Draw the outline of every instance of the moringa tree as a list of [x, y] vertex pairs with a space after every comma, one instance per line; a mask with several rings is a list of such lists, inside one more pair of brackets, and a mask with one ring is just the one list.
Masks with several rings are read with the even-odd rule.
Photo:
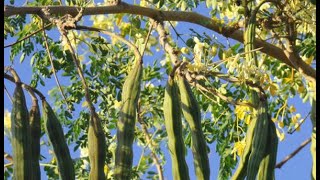
[[[45, 115], [50, 104], [65, 133], [64, 137], [54, 136], [55, 128], [47, 125], [48, 115], [38, 125], [44, 133], [36, 142], [44, 141], [41, 147], [35, 145], [40, 159], [39, 148], [52, 149], [53, 154], [46, 154], [40, 164], [49, 179], [64, 178], [66, 167], [71, 166], [54, 146], [65, 143], [57, 143], [49, 137], [59, 137], [59, 142], [66, 142], [69, 146], [68, 152], [73, 156], [73, 166], [75, 179], [146, 179], [164, 179], [164, 173], [170, 170], [162, 168], [172, 160], [172, 177], [179, 179], [193, 178], [192, 173], [199, 179], [217, 179], [244, 178], [253, 179], [257, 176], [261, 179], [274, 173], [275, 168], [281, 168], [283, 162], [276, 166], [277, 142], [281, 143], [286, 134], [296, 132], [307, 117], [301, 117], [297, 104], [289, 104], [292, 99], [312, 103], [313, 112], [310, 108], [313, 130], [316, 126], [315, 119], [316, 78], [315, 61], [316, 52], [315, 23], [315, 6], [313, 2], [292, 0], [287, 1], [263, 0], [250, 1], [186, 0], [162, 0], [125, 2], [112, 0], [98, 1], [68, 0], [64, 1], [40, 0], [22, 2], [5, 1], [4, 11], [5, 63], [5, 87], [21, 86], [30, 92], [33, 103], [38, 96], [46, 108], [40, 112]], [[11, 163], [5, 165], [5, 178], [12, 176], [12, 170], [21, 164], [15, 152], [12, 158], [7, 158]], [[10, 118], [5, 112], [5, 134], [12, 142], [17, 133], [11, 131], [10, 124], [18, 118]], [[315, 166], [315, 131], [313, 131], [311, 152]], [[192, 149], [192, 164], [186, 164], [185, 159], [188, 149]], [[212, 156], [220, 160], [220, 164], [210, 165], [208, 160]], [[28, 69], [30, 73], [23, 73], [18, 66]], [[213, 176], [213, 168], [219, 169], [218, 176]], [[9, 88], [5, 89], [9, 96], [15, 100]], [[313, 166], [311, 176], [315, 179], [315, 167]], [[272, 151], [266, 144], [274, 144]], [[26, 136], [32, 136], [31, 132], [26, 132]], [[50, 118], [54, 116], [50, 109]], [[24, 148], [13, 145], [12, 148]], [[27, 102], [31, 99], [26, 95]]]

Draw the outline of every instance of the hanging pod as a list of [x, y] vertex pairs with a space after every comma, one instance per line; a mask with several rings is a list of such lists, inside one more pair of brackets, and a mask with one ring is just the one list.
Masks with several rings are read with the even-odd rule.
[[143, 67], [142, 66], [142, 61], [136, 61], [132, 70], [128, 74], [124, 83], [122, 91], [122, 104], [119, 116], [119, 119], [117, 123], [117, 143], [115, 161], [115, 168], [114, 175], [115, 179], [120, 180], [129, 180], [131, 176], [131, 170], [132, 166], [133, 156], [132, 146], [134, 138], [135, 121], [137, 110], [137, 108], [140, 91], [140, 87]]
[[101, 121], [96, 113], [93, 110], [93, 113], [91, 113], [90, 122], [89, 120], [88, 139], [88, 146], [89, 154], [90, 168], [89, 179], [92, 180], [105, 180], [104, 167], [106, 156], [106, 144], [105, 135], [101, 126]]
[[275, 124], [272, 122], [270, 118], [269, 119], [268, 139], [267, 146], [265, 149], [265, 154], [263, 159], [260, 164], [259, 169], [257, 176], [258, 179], [261, 180], [274, 180], [274, 172], [276, 164], [276, 160], [278, 144], [278, 137], [277, 137]]
[[70, 154], [64, 135], [62, 127], [59, 121], [54, 112], [47, 102], [43, 98], [42, 103], [42, 110], [45, 129], [45, 131], [48, 137], [50, 143], [53, 147], [53, 149], [55, 156], [57, 160], [58, 168], [59, 172], [59, 176], [61, 180], [74, 180], [75, 178], [74, 166]]
[[177, 84], [174, 80], [170, 75], [165, 89], [163, 108], [165, 121], [165, 125], [168, 137], [168, 146], [171, 157], [172, 166], [173, 180], [189, 180], [189, 176], [188, 167], [185, 160], [185, 146], [182, 135], [182, 130], [181, 107]]
[[31, 89], [30, 91], [29, 90], [30, 94], [32, 97], [32, 106], [29, 113], [30, 119], [31, 140], [31, 156], [33, 172], [33, 179], [36, 180], [40, 180], [41, 178], [41, 174], [39, 162], [40, 158], [40, 148], [41, 128], [41, 119], [40, 110], [39, 106], [38, 101], [35, 96]]
[[13, 155], [13, 179], [18, 180], [28, 180], [32, 179], [32, 175], [33, 169], [32, 164], [30, 143], [31, 141], [31, 134], [29, 122], [29, 113], [27, 108], [25, 96], [23, 91], [21, 83], [19, 79], [18, 83], [16, 80], [16, 86], [13, 95], [13, 106], [11, 114], [11, 123], [12, 139], [11, 139]]
[[201, 112], [197, 101], [191, 89], [190, 85], [185, 78], [181, 75], [177, 75], [176, 78], [179, 89], [181, 101], [181, 106], [183, 114], [190, 127], [191, 131], [191, 145], [194, 161], [194, 167], [196, 175], [198, 180], [209, 180], [210, 176], [210, 169], [208, 157], [207, 148], [206, 142], [203, 133], [201, 125]]

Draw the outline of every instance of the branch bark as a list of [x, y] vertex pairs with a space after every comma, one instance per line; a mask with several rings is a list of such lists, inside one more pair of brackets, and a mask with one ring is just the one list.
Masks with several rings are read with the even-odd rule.
[[[176, 21], [187, 22], [199, 25], [216, 32], [226, 37], [228, 37], [243, 43], [243, 31], [239, 30], [238, 31], [238, 27], [233, 27], [222, 24], [216, 19], [212, 19], [194, 12], [170, 11], [163, 11], [150, 8], [143, 7], [132, 5], [123, 2], [118, 5], [114, 6], [110, 6], [88, 7], [84, 9], [83, 15], [111, 14], [126, 13], [145, 16], [149, 17], [158, 21]], [[316, 72], [314, 68], [307, 64], [298, 56], [292, 53], [286, 53], [283, 49], [260, 39], [256, 39], [255, 43], [255, 47], [258, 48], [262, 47], [261, 52], [265, 53], [277, 59], [300, 72], [310, 81], [316, 81]], [[8, 6], [4, 6], [4, 16], [9, 17], [15, 15], [36, 14], [41, 15], [42, 13], [41, 9], [46, 7], [16, 7], [6, 5]], [[70, 14], [74, 16], [78, 14], [79, 7], [63, 6], [47, 6], [51, 14], [58, 15], [63, 15]]]
[[288, 161], [292, 158], [299, 152], [308, 144], [311, 142], [311, 138], [308, 139], [302, 143], [299, 147], [290, 154], [283, 159], [282, 161], [277, 164], [276, 164], [275, 168], [279, 168], [279, 169]]

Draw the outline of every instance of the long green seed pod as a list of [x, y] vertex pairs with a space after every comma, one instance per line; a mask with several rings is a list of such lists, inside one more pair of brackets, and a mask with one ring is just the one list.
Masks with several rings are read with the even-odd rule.
[[89, 154], [90, 168], [89, 179], [92, 180], [105, 180], [104, 166], [106, 157], [106, 144], [105, 135], [100, 123], [96, 123], [100, 121], [100, 120], [97, 114], [93, 111], [95, 113], [92, 113], [90, 118], [91, 118], [89, 122], [88, 137], [88, 146]]
[[210, 176], [210, 169], [208, 157], [207, 152], [207, 147], [206, 143], [201, 126], [201, 114], [199, 106], [197, 101], [191, 89], [190, 85], [184, 77], [180, 75], [177, 76], [177, 81], [180, 93], [182, 110], [184, 116], [190, 127], [191, 131], [191, 143], [192, 151], [194, 159], [194, 166], [196, 175], [198, 180], [209, 180]]
[[[243, 179], [246, 177], [248, 169], [248, 165], [249, 157], [250, 157], [253, 150], [252, 145], [255, 132], [258, 125], [259, 117], [255, 117], [251, 122], [247, 131], [246, 140], [246, 144], [242, 157], [241, 156], [239, 165], [232, 178], [234, 180]], [[246, 55], [246, 60], [251, 63], [248, 64], [251, 64], [258, 65], [257, 61], [256, 52], [252, 50], [254, 50], [255, 33], [256, 21], [256, 15], [257, 11], [253, 11], [250, 18], [248, 22], [248, 24], [244, 33], [244, 43]], [[254, 106], [258, 106], [258, 105], [260, 101], [258, 93], [253, 89], [251, 89], [250, 92], [251, 102]], [[251, 167], [252, 165], [252, 161], [250, 165]]]
[[74, 180], [75, 178], [74, 166], [70, 154], [64, 135], [62, 127], [59, 121], [54, 112], [47, 102], [43, 98], [42, 103], [42, 108], [45, 131], [48, 137], [49, 141], [53, 147], [53, 150], [57, 161], [59, 172], [59, 176], [61, 180]]
[[[257, 115], [254, 115], [248, 127], [246, 134], [246, 143], [242, 156], [240, 157], [240, 161], [238, 166], [234, 174], [231, 179], [234, 180], [242, 180], [246, 177], [247, 171], [248, 162], [250, 154], [251, 154], [253, 137], [254, 137], [254, 131], [256, 127], [257, 123]], [[250, 90], [251, 103], [256, 106], [257, 105], [258, 105], [260, 100], [259, 99], [257, 92], [254, 90]]]
[[312, 103], [311, 117], [312, 125], [313, 125], [311, 137], [311, 143], [310, 150], [312, 157], [312, 165], [311, 176], [313, 180], [317, 179], [316, 178], [316, 102], [314, 99]]
[[266, 147], [267, 146], [268, 134], [269, 119], [268, 114], [268, 107], [267, 100], [265, 99], [260, 101], [258, 108], [257, 123], [255, 128], [254, 131], [252, 143], [252, 149], [249, 158], [247, 170], [247, 180], [255, 180], [257, 174], [259, 169], [259, 166], [264, 156]]
[[31, 157], [32, 161], [33, 177], [34, 180], [40, 180], [41, 178], [41, 174], [39, 162], [40, 158], [40, 148], [41, 128], [41, 120], [40, 109], [38, 104], [38, 100], [33, 95], [32, 102], [32, 107], [31, 107], [29, 115], [30, 115], [30, 120], [31, 140]]
[[171, 156], [173, 179], [178, 180], [189, 180], [189, 176], [188, 167], [185, 160], [185, 147], [182, 135], [181, 109], [180, 99], [178, 93], [178, 88], [176, 84], [173, 79], [170, 75], [166, 86], [163, 107], [165, 122], [165, 124], [168, 136], [168, 146]]
[[11, 117], [12, 144], [13, 158], [14, 163], [13, 166], [13, 179], [18, 180], [28, 180], [32, 179], [32, 174], [33, 170], [31, 162], [31, 155], [30, 142], [31, 134], [29, 122], [29, 113], [27, 108], [25, 96], [21, 85], [20, 81], [15, 83], [16, 85], [13, 96], [13, 105]]
[[257, 178], [260, 180], [274, 180], [275, 176], [274, 177], [274, 173], [276, 162], [277, 151], [278, 145], [278, 137], [277, 137], [275, 124], [269, 119], [269, 125], [268, 140], [267, 144], [268, 146], [265, 150], [265, 155], [263, 159], [260, 164], [258, 173]]
[[122, 106], [119, 117], [120, 116], [119, 120], [117, 124], [117, 143], [115, 161], [115, 170], [114, 174], [116, 180], [126, 180], [130, 179], [132, 166], [133, 156], [132, 146], [134, 138], [135, 122], [137, 108], [140, 91], [140, 87], [143, 67], [142, 66], [142, 61], [136, 61], [133, 68], [129, 73], [125, 81], [123, 86], [122, 97]]
[[234, 174], [231, 179], [232, 180], [242, 180], [244, 179], [246, 175], [248, 162], [252, 147], [252, 142], [254, 129], [256, 126], [257, 119], [255, 118], [253, 119], [252, 119], [248, 127], [246, 134], [246, 143], [242, 156], [240, 157], [240, 161], [238, 166]]

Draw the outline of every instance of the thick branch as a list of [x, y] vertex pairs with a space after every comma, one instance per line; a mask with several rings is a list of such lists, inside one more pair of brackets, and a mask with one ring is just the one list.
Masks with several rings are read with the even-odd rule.
[[[168, 11], [162, 11], [149, 8], [133, 5], [122, 3], [116, 6], [110, 6], [88, 7], [84, 10], [83, 15], [113, 14], [122, 13], [126, 13], [139, 15], [146, 16], [159, 21], [176, 21], [187, 22], [199, 25], [207, 28], [225, 36], [234, 39], [243, 43], [243, 31], [239, 30], [235, 27], [226, 26], [222, 24], [216, 19], [212, 19], [194, 12]], [[316, 71], [312, 67], [307, 64], [299, 57], [293, 54], [286, 54], [281, 48], [259, 39], [256, 39], [255, 44], [256, 48], [262, 47], [261, 51], [281, 61], [289, 66], [294, 68], [306, 76], [310, 80], [316, 80]], [[36, 14], [41, 15], [42, 13], [41, 9], [45, 7], [24, 7], [4, 6], [4, 16], [7, 17], [15, 15]], [[79, 7], [63, 6], [49, 6], [50, 13], [56, 15], [61, 15], [70, 14], [75, 16], [78, 12]], [[293, 65], [296, 63], [297, 67]]]
[[[166, 53], [169, 54], [171, 60], [174, 65], [176, 65], [179, 61], [179, 59], [176, 53], [174, 53], [174, 48], [168, 43], [167, 36], [168, 35], [165, 31], [162, 20], [159, 22], [155, 22], [156, 24], [156, 29], [159, 35], [159, 41], [160, 43], [163, 47]], [[154, 22], [153, 19], [152, 22]]]

